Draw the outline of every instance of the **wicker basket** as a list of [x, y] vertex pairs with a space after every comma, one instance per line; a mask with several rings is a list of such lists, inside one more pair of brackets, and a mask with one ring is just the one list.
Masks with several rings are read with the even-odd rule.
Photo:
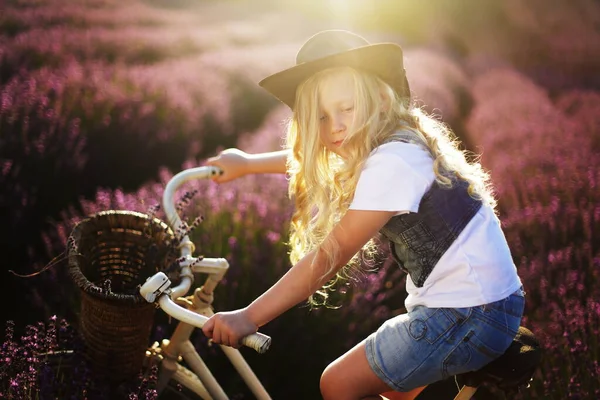
[[169, 227], [159, 220], [140, 213], [128, 211], [106, 211], [95, 214], [76, 225], [69, 239], [69, 274], [81, 291], [80, 329], [85, 345], [85, 355], [95, 372], [112, 381], [123, 381], [131, 378], [140, 372], [150, 337], [156, 306], [145, 301], [138, 291], [138, 285], [143, 284], [147, 278], [169, 265], [175, 257], [170, 250], [169, 244], [173, 239], [173, 233]]

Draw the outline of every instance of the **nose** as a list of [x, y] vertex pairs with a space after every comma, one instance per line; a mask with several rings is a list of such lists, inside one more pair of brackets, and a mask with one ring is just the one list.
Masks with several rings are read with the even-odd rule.
[[343, 132], [346, 128], [343, 119], [340, 115], [336, 115], [332, 117], [332, 122], [331, 120], [332, 125], [331, 127], [332, 133], [336, 133]]

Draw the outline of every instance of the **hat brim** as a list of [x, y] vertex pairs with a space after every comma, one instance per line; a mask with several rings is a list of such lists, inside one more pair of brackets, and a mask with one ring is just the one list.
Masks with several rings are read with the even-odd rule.
[[269, 76], [261, 80], [258, 84], [292, 109], [294, 108], [297, 87], [305, 80], [314, 74], [327, 68], [347, 66], [375, 74], [388, 84], [402, 97], [410, 99], [410, 91], [403, 64], [403, 53], [401, 47], [392, 43], [380, 43], [360, 47], [340, 53], [297, 65]]

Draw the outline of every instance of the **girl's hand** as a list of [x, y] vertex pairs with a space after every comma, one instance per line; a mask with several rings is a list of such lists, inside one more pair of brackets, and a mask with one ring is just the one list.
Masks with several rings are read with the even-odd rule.
[[241, 347], [241, 339], [246, 336], [257, 332], [258, 326], [250, 320], [246, 314], [245, 309], [228, 312], [221, 312], [214, 315], [205, 323], [202, 329], [203, 333], [215, 343], [237, 348]]
[[222, 183], [230, 181], [249, 173], [249, 167], [248, 154], [238, 149], [231, 148], [221, 152], [219, 155], [208, 159], [206, 163], [207, 165], [219, 167], [223, 170], [223, 174], [219, 176], [214, 177], [213, 180], [218, 183]]

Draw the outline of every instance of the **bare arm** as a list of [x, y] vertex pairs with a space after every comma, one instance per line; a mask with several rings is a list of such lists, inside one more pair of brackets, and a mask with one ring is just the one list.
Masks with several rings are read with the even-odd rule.
[[326, 243], [336, 242], [338, 246], [338, 257], [336, 265], [326, 274], [328, 268], [323, 250], [316, 250], [306, 255], [295, 265], [275, 284], [246, 308], [228, 313], [217, 313], [203, 328], [205, 334], [217, 342], [237, 347], [240, 338], [254, 332], [261, 326], [272, 320], [287, 310], [306, 299], [324, 284], [362, 248], [396, 212], [382, 211], [366, 211], [350, 210], [346, 214], [326, 239]]
[[263, 173], [277, 173], [286, 174], [286, 164], [289, 153], [289, 150], [282, 150], [280, 151], [248, 155], [249, 169], [250, 173], [256, 174]]
[[290, 150], [285, 150], [256, 154], [249, 154], [237, 149], [226, 149], [218, 155], [207, 160], [207, 165], [217, 166], [223, 170], [223, 175], [214, 178], [215, 182], [222, 183], [227, 182], [242, 176], [249, 174], [274, 173], [286, 174], [286, 161]]
[[333, 230], [326, 241], [332, 237], [338, 245], [338, 261], [332, 270], [325, 276], [327, 269], [326, 256], [323, 250], [317, 250], [304, 257], [285, 274], [279, 281], [247, 307], [248, 317], [258, 326], [262, 326], [295, 305], [306, 299], [320, 288], [364, 246], [394, 214], [395, 212], [350, 210]]

